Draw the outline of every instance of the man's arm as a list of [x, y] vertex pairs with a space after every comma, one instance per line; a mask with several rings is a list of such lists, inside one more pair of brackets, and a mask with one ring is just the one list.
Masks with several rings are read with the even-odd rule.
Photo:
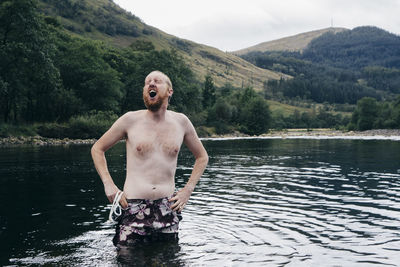
[[[128, 117], [127, 113], [119, 118], [103, 136], [92, 146], [91, 151], [92, 158], [96, 169], [104, 185], [105, 194], [111, 203], [112, 203], [116, 194], [119, 190], [115, 184], [108, 170], [107, 163], [105, 156], [105, 152], [126, 135], [128, 123], [127, 124]], [[127, 202], [124, 194], [120, 202], [123, 208], [127, 207]]]
[[208, 155], [197, 134], [192, 124], [189, 119], [185, 115], [185, 128], [184, 143], [189, 149], [195, 157], [195, 163], [190, 177], [184, 188], [179, 191], [176, 196], [170, 199], [170, 201], [175, 201], [175, 203], [171, 206], [173, 210], [177, 210], [182, 211], [190, 197], [196, 185], [204, 171], [208, 163]]

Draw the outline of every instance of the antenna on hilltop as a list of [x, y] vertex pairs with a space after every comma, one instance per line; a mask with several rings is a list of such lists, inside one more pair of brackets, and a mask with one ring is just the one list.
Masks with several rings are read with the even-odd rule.
[[333, 28], [333, 18], [331, 18], [331, 28]]

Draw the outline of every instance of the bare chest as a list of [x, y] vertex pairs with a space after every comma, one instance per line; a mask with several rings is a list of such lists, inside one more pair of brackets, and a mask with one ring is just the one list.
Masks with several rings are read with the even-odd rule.
[[132, 153], [138, 157], [144, 159], [148, 158], [152, 156], [157, 155], [164, 157], [173, 159], [177, 158], [181, 145], [183, 141], [183, 132], [178, 125], [174, 124], [166, 125], [161, 125], [143, 124], [131, 128], [128, 132], [128, 145]]

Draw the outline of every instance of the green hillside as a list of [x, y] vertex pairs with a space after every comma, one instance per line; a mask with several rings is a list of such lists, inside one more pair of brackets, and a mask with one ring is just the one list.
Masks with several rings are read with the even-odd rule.
[[[297, 99], [299, 101], [333, 105], [343, 111], [351, 111], [351, 106], [357, 104], [356, 111], [353, 115], [351, 124], [353, 128], [361, 129], [385, 127], [391, 128], [400, 126], [400, 37], [379, 28], [368, 26], [335, 33], [328, 32], [312, 40], [302, 52], [280, 51], [252, 52], [242, 55], [243, 58], [260, 67], [277, 71], [290, 75], [293, 79], [267, 82], [264, 87], [264, 93], [268, 99], [281, 102]], [[358, 114], [364, 110], [372, 110], [364, 114], [369, 118], [360, 118]]]
[[298, 52], [302, 52], [308, 45], [311, 41], [324, 34], [328, 32], [335, 34], [336, 33], [348, 30], [344, 28], [327, 28], [325, 29], [317, 30], [299, 34], [271, 41], [261, 43], [247, 48], [232, 52], [233, 54], [238, 55], [243, 55], [252, 52], [282, 51]]
[[165, 72], [174, 84], [174, 95], [169, 106], [171, 110], [185, 113], [199, 129], [201, 135], [239, 131], [250, 134], [259, 134], [267, 131], [271, 124], [268, 103], [258, 92], [266, 81], [288, 76], [260, 68], [236, 56], [205, 46], [171, 36], [144, 24], [136, 17], [119, 8], [110, 1], [34, 0], [7, 0], [0, 3], [0, 85], [0, 136], [21, 134], [51, 137], [89, 138], [98, 137], [107, 130], [117, 117], [128, 111], [143, 109], [142, 89], [144, 79], [149, 72], [155, 69]]
[[[397, 102], [392, 102], [398, 91], [398, 70], [387, 65], [369, 66], [356, 70], [331, 66], [328, 59], [313, 62], [314, 58], [307, 48], [301, 52], [253, 52], [239, 57], [214, 48], [177, 38], [145, 24], [138, 18], [115, 5], [112, 1], [41, 0], [7, 0], [0, 3], [0, 105], [0, 137], [23, 130], [24, 134], [52, 137], [90, 138], [100, 136], [118, 116], [127, 111], [143, 108], [142, 89], [144, 77], [152, 70], [158, 69], [166, 73], [174, 83], [174, 95], [170, 104], [170, 109], [187, 114], [203, 136], [212, 133], [222, 134], [237, 131], [249, 134], [261, 134], [271, 128], [290, 128], [343, 127], [350, 122], [349, 115], [359, 100], [367, 96], [390, 101], [386, 106], [368, 100], [360, 103], [375, 107], [375, 114], [384, 114], [378, 110], [383, 107], [393, 111], [374, 125], [396, 126]], [[324, 48], [316, 41], [328, 35], [324, 34], [310, 42], [313, 51]], [[353, 118], [364, 118], [361, 106]], [[381, 57], [382, 62], [390, 62]], [[370, 38], [376, 42], [378, 38]]]
[[259, 90], [265, 81], [270, 80], [277, 80], [286, 75], [269, 70], [259, 68], [240, 58], [232, 54], [223, 52], [215, 48], [200, 44], [187, 40], [181, 39], [163, 32], [142, 22], [138, 17], [124, 10], [110, 0], [83, 0], [79, 1], [73, 0], [40, 0], [40, 10], [45, 14], [56, 18], [66, 29], [75, 34], [97, 40], [102, 40], [119, 47], [126, 47], [138, 41], [144, 41], [151, 42], [157, 50], [166, 49], [176, 49], [193, 71], [198, 80], [202, 81], [207, 74], [212, 75], [216, 85], [221, 86], [229, 83], [236, 87], [251, 86]]
[[357, 71], [361, 71], [368, 66], [378, 66], [388, 68], [395, 68], [400, 69], [400, 36], [388, 32], [382, 29], [370, 26], [353, 28], [353, 30], [334, 33], [329, 32], [311, 41], [309, 45], [304, 51], [302, 58], [313, 62], [343, 69], [349, 69]]
[[400, 93], [400, 37], [375, 27], [360, 27], [350, 30], [336, 33], [328, 32], [311, 41], [302, 53], [296, 52], [251, 52], [241, 57], [262, 68], [278, 71], [294, 77], [294, 79], [278, 82], [272, 81], [268, 82], [269, 94], [276, 94], [280, 93], [289, 98], [298, 97], [312, 100], [319, 103], [327, 102], [331, 103], [354, 104], [363, 97], [373, 97], [379, 100], [392, 99]]

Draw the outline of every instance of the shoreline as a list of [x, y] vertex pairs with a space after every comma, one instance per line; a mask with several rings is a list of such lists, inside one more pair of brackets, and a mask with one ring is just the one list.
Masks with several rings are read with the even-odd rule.
[[95, 143], [97, 139], [75, 139], [65, 138], [61, 139], [55, 138], [48, 138], [40, 136], [19, 136], [17, 137], [8, 137], [0, 138], [0, 147], [9, 146], [29, 145], [38, 146], [42, 146], [65, 145], [80, 145], [93, 144]]
[[[219, 135], [212, 135], [208, 137], [201, 137], [201, 140], [218, 140], [246, 138], [279, 139], [346, 139], [377, 140], [387, 140], [400, 141], [400, 129], [381, 129], [362, 131], [344, 131], [328, 129], [314, 129], [310, 130], [304, 129], [288, 129], [286, 130], [271, 130], [270, 132], [256, 136], [247, 135], [237, 132], [231, 134]], [[0, 147], [9, 146], [27, 145], [40, 146], [67, 145], [81, 145], [94, 144], [97, 139], [73, 139], [65, 138], [61, 139], [53, 138], [49, 138], [38, 136], [30, 136], [26, 137], [20, 136], [18, 137], [10, 137], [0, 138]]]
[[400, 141], [400, 129], [380, 129], [361, 131], [344, 131], [329, 129], [314, 129], [310, 130], [306, 129], [289, 129], [285, 130], [271, 130], [270, 132], [256, 136], [245, 135], [238, 133], [223, 135], [214, 135], [201, 139], [206, 140], [216, 140], [231, 139], [246, 138], [253, 139], [251, 138], [268, 139], [332, 139], [375, 140], [385, 140]]

